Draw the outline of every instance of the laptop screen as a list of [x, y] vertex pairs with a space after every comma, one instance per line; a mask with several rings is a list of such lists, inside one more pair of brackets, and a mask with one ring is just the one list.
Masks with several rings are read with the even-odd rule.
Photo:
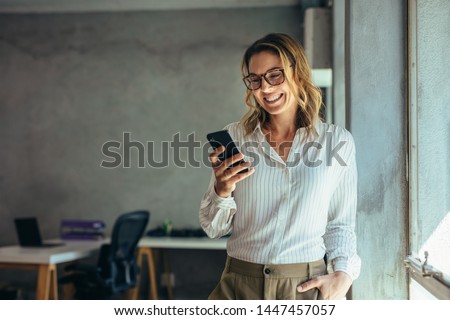
[[17, 218], [14, 220], [18, 237], [19, 238], [19, 242], [21, 246], [38, 246], [42, 244], [42, 241], [39, 228], [38, 223], [36, 218], [32, 217], [33, 218]]

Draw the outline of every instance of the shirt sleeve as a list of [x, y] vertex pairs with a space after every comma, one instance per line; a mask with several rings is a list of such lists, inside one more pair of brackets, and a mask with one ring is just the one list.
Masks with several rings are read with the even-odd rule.
[[355, 158], [355, 148], [353, 138], [349, 135], [349, 156], [347, 160], [348, 165], [344, 169], [330, 202], [327, 227], [324, 238], [328, 261], [328, 271], [342, 271], [348, 274], [354, 280], [358, 278], [360, 272], [361, 264], [360, 258], [357, 254], [355, 227], [357, 198], [357, 170]]
[[203, 229], [210, 238], [219, 238], [226, 235], [232, 231], [232, 223], [233, 217], [236, 211], [236, 204], [233, 197], [223, 198], [216, 194], [214, 186], [215, 177], [213, 172], [207, 192], [203, 195], [200, 206], [199, 217], [200, 224]]

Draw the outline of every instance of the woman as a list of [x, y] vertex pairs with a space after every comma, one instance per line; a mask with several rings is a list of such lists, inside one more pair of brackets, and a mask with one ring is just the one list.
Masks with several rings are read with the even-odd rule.
[[[226, 127], [235, 142], [241, 146], [241, 153], [220, 162], [218, 156], [225, 148], [219, 148], [209, 155], [213, 170], [211, 183], [201, 202], [200, 215], [200, 224], [210, 238], [219, 238], [231, 232], [227, 245], [228, 258], [220, 282], [211, 294], [209, 299], [343, 299], [353, 280], [359, 276], [360, 260], [356, 252], [356, 240], [354, 231], [356, 208], [356, 182], [357, 178], [354, 143], [351, 134], [342, 128], [324, 123], [319, 119], [319, 110], [322, 103], [321, 92], [312, 82], [310, 69], [302, 47], [290, 36], [283, 34], [269, 34], [251, 45], [244, 54], [242, 65], [243, 80], [247, 88], [246, 103], [249, 109], [239, 123], [232, 123]], [[247, 161], [230, 169], [232, 164], [242, 159]], [[250, 167], [249, 155], [253, 158], [252, 167], [247, 172], [242, 169]]]

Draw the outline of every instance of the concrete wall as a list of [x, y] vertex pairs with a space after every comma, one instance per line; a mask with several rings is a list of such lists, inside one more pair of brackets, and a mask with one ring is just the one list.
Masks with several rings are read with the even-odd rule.
[[[177, 168], [171, 159], [169, 167], [161, 169], [137, 168], [137, 153], [132, 151], [131, 168], [104, 169], [99, 167], [102, 159], [112, 160], [101, 155], [102, 144], [110, 140], [122, 141], [123, 132], [130, 131], [132, 140], [153, 141], [159, 150], [162, 141], [171, 141], [173, 135], [179, 132], [184, 141], [191, 132], [203, 142], [207, 132], [221, 128], [229, 122], [238, 120], [244, 110], [244, 91], [239, 68], [241, 56], [245, 47], [260, 36], [273, 31], [288, 32], [300, 38], [299, 10], [288, 8], [265, 9], [215, 10], [98, 14], [25, 15], [3, 15], [0, 19], [0, 140], [2, 147], [2, 165], [0, 169], [0, 215], [5, 219], [0, 228], [0, 245], [16, 243], [11, 218], [20, 215], [36, 215], [41, 219], [43, 232], [48, 237], [58, 236], [59, 218], [100, 218], [110, 223], [122, 212], [139, 208], [149, 208], [153, 213], [151, 225], [157, 225], [167, 218], [173, 220], [175, 227], [196, 227], [199, 200], [209, 181], [210, 170], [204, 168]], [[154, 158], [160, 159], [160, 151]]]
[[357, 225], [358, 251], [362, 259], [362, 270], [360, 278], [353, 284], [353, 299], [403, 299], [407, 298], [405, 269], [401, 265], [406, 253], [407, 182], [405, 178], [406, 142], [405, 59], [406, 32], [405, 23], [406, 6], [403, 0], [390, 1], [350, 0], [347, 4], [347, 56], [348, 66], [347, 99], [348, 103], [347, 124], [355, 139], [359, 177], [358, 196], [358, 212]]
[[425, 249], [430, 253], [429, 262], [450, 275], [450, 258], [449, 254], [450, 242], [449, 236], [450, 232], [450, 104], [450, 81], [449, 77], [450, 63], [450, 57], [448, 53], [450, 49], [450, 5], [446, 0], [433, 1], [417, 0], [417, 69], [418, 147], [418, 184], [418, 215], [416, 223], [417, 229], [412, 234], [416, 236], [414, 243], [413, 252], [419, 253], [422, 260]]
[[[150, 229], [167, 219], [173, 220], [174, 228], [198, 228], [199, 201], [208, 184], [210, 176], [210, 168], [178, 168], [172, 162], [164, 169], [138, 168], [136, 150], [132, 151], [131, 168], [104, 169], [99, 166], [104, 157], [101, 151], [102, 144], [110, 140], [122, 141], [123, 132], [131, 132], [131, 140], [154, 141], [159, 151], [162, 141], [169, 141], [180, 131], [182, 141], [192, 132], [203, 142], [207, 132], [218, 130], [230, 122], [238, 120], [245, 110], [244, 89], [240, 73], [240, 62], [244, 49], [256, 39], [270, 32], [287, 32], [301, 39], [303, 7], [253, 9], [201, 10], [127, 13], [0, 15], [0, 144], [1, 148], [0, 185], [0, 245], [17, 244], [13, 223], [13, 217], [33, 215], [38, 216], [44, 238], [58, 237], [60, 218], [103, 219], [108, 223], [108, 233], [117, 216], [123, 212], [143, 208], [152, 211]], [[179, 286], [205, 287], [201, 294], [188, 296], [203, 299], [219, 278], [224, 258], [222, 253], [209, 252], [207, 256], [197, 253], [200, 262], [195, 274], [210, 275], [193, 285], [193, 266], [187, 268], [183, 263], [189, 255], [171, 256]], [[2, 271], [0, 281], [25, 281], [28, 273], [22, 272], [20, 276]], [[155, 159], [161, 159], [158, 150]], [[203, 154], [196, 152], [197, 160]]]
[[346, 99], [345, 95], [346, 91], [346, 83], [345, 76], [346, 78], [345, 48], [345, 40], [346, 36], [345, 29], [345, 12], [346, 0], [333, 0], [332, 15], [333, 24], [332, 33], [332, 46], [333, 50], [332, 59], [333, 63], [332, 67], [333, 71], [332, 96], [332, 104], [333, 106], [332, 111], [333, 123], [342, 127], [346, 127]]

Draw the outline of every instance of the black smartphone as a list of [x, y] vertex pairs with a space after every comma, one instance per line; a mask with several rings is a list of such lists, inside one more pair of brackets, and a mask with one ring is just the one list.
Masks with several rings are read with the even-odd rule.
[[[219, 160], [223, 161], [228, 158], [236, 154], [240, 153], [232, 138], [227, 130], [223, 130], [214, 132], [207, 134], [207, 138], [214, 150], [221, 146], [225, 146], [225, 151], [218, 156]], [[233, 167], [245, 162], [243, 159], [231, 165]], [[247, 168], [240, 171], [239, 173], [249, 172], [249, 169]]]

